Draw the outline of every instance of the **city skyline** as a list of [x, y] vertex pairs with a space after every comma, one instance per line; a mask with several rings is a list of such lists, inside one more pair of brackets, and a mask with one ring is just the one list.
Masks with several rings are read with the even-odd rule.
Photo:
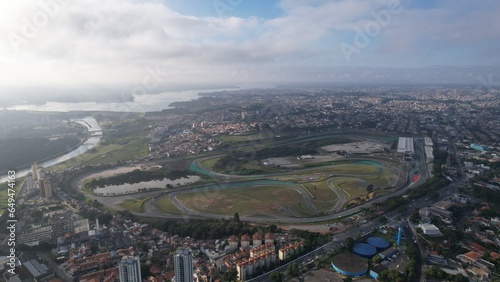
[[482, 79], [497, 85], [500, 63], [496, 54], [499, 49], [500, 25], [496, 16], [500, 3], [493, 1], [428, 1], [422, 2], [399, 0], [322, 2], [313, 0], [237, 1], [143, 1], [113, 0], [104, 5], [96, 0], [74, 3], [58, 0], [47, 0], [42, 2], [18, 1], [9, 4], [0, 13], [3, 20], [0, 31], [4, 36], [0, 43], [0, 59], [3, 78], [0, 82], [3, 96], [44, 89], [43, 95], [49, 95], [55, 89], [68, 95], [98, 89], [100, 95], [119, 92], [127, 92], [136, 85], [147, 85], [144, 91], [132, 91], [132, 95], [160, 92], [174, 88], [191, 88], [195, 85], [272, 85], [295, 82], [398, 84], [480, 84]]

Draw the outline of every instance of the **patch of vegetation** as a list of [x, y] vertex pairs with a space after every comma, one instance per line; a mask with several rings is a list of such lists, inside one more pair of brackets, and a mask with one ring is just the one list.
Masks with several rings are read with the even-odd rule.
[[449, 180], [443, 177], [434, 177], [429, 179], [428, 179], [425, 183], [414, 189], [409, 190], [407, 193], [410, 200], [419, 198], [425, 195], [428, 195], [434, 192], [436, 192], [440, 189], [448, 185], [450, 182]]
[[290, 234], [300, 238], [304, 239], [304, 246], [305, 252], [311, 251], [324, 244], [325, 244], [330, 241], [330, 235], [313, 232], [306, 230], [304, 230], [292, 228], [290, 231]]
[[209, 170], [212, 170], [213, 167], [218, 160], [217, 158], [210, 158], [212, 159], [207, 159], [202, 161], [201, 164], [202, 167]]
[[75, 137], [63, 137], [53, 140], [49, 138], [35, 137], [37, 138], [27, 138], [19, 137], [17, 138], [12, 138], [0, 140], [0, 152], [2, 152], [2, 158], [0, 158], [0, 172], [15, 168], [17, 169], [31, 165], [35, 161], [41, 161], [65, 153], [69, 152], [77, 147], [80, 142], [80, 139]]
[[53, 170], [61, 170], [69, 167], [91, 165], [95, 165], [123, 163], [127, 161], [132, 161], [146, 156], [149, 152], [147, 144], [149, 140], [147, 136], [149, 132], [148, 121], [142, 118], [138, 114], [130, 113], [96, 113], [94, 115], [98, 121], [104, 132], [100, 142], [96, 147], [88, 151], [83, 154], [50, 168]]
[[263, 226], [255, 225], [251, 225], [241, 221], [221, 219], [211, 219], [197, 220], [193, 219], [184, 221], [166, 220], [143, 219], [142, 222], [150, 224], [154, 228], [184, 237], [189, 236], [198, 240], [211, 239], [218, 239], [222, 237], [227, 237], [232, 235], [247, 234], [251, 235], [258, 232], [274, 232], [278, 231], [275, 225]]
[[[3, 183], [0, 183], [0, 214], [1, 216], [6, 209], [7, 211], [8, 205], [8, 188], [12, 189], [13, 188], [9, 187], [7, 182]], [[17, 178], [15, 184], [16, 182], [16, 184], [13, 189], [15, 190], [16, 198], [19, 191], [21, 185], [25, 179], [25, 177], [21, 177], [23, 178]]]
[[141, 212], [143, 211], [142, 207], [145, 201], [149, 200], [152, 197], [142, 197], [144, 198], [134, 199], [128, 199], [123, 201], [120, 205], [122, 207], [128, 210], [137, 212]]
[[275, 157], [297, 156], [304, 155], [313, 155], [317, 153], [317, 148], [327, 145], [334, 144], [340, 144], [350, 142], [351, 139], [340, 137], [336, 137], [332, 138], [327, 138], [319, 140], [306, 142], [295, 144], [281, 145], [259, 149], [253, 152], [233, 151], [229, 154], [217, 160], [213, 167], [215, 170], [223, 172], [235, 172], [239, 174], [251, 174], [244, 167], [244, 165], [252, 161], [259, 161], [263, 159]]
[[252, 213], [256, 211], [265, 211], [269, 212], [274, 209], [299, 203], [304, 209], [308, 210], [303, 199], [299, 193], [287, 187], [273, 186], [256, 186], [243, 189], [232, 189], [220, 190], [212, 193], [194, 192], [177, 195], [177, 199], [189, 208], [210, 213], [231, 215], [235, 213], [244, 214]]
[[169, 214], [182, 214], [182, 212], [170, 201], [169, 197], [165, 196], [156, 201], [156, 206], [162, 211]]

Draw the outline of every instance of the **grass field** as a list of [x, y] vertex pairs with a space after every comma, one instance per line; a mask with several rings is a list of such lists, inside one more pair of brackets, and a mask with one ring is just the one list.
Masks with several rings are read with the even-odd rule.
[[[2, 215], [4, 211], [6, 211], [8, 207], [8, 191], [9, 187], [7, 183], [7, 182], [0, 184], [0, 215]], [[20, 188], [25, 179], [25, 177], [20, 177], [22, 178], [17, 178], [15, 184], [14, 189], [16, 193], [16, 199]]]
[[130, 120], [128, 123], [127, 120], [137, 115], [125, 116], [122, 114], [111, 114], [97, 113], [96, 117], [99, 123], [105, 132], [100, 142], [97, 146], [81, 155], [49, 168], [51, 170], [61, 170], [70, 167], [84, 165], [122, 162], [145, 156], [149, 153], [148, 146], [148, 140], [147, 136], [149, 132], [147, 125], [147, 121], [141, 119], [137, 120]]
[[314, 214], [304, 204], [299, 202], [300, 203], [295, 203], [289, 206], [289, 210], [292, 214], [293, 215], [297, 217], [309, 217], [314, 216]]
[[210, 159], [206, 159], [204, 160], [200, 163], [202, 167], [209, 170], [213, 170], [213, 167], [218, 160], [218, 158], [212, 158]]
[[130, 140], [124, 144], [120, 144], [98, 145], [93, 149], [79, 156], [49, 168], [52, 170], [59, 170], [70, 167], [81, 165], [108, 163], [115, 163], [119, 161], [125, 161], [132, 160], [137, 157], [141, 157], [147, 155], [148, 151], [147, 145], [148, 139], [145, 137], [138, 137]]
[[322, 181], [318, 182], [312, 182], [303, 184], [307, 191], [315, 197], [312, 200], [313, 205], [320, 211], [328, 211], [332, 209], [335, 205], [338, 199], [337, 195], [333, 190], [328, 187], [326, 181]]
[[256, 186], [243, 189], [235, 189], [219, 190], [212, 193], [193, 192], [178, 195], [177, 199], [188, 208], [197, 210], [203, 212], [228, 215], [232, 215], [237, 212], [241, 215], [250, 215], [257, 211], [258, 213], [266, 212], [270, 212], [300, 203], [301, 206], [306, 207], [305, 203], [301, 195], [297, 192], [291, 189], [285, 187], [269, 186]]
[[339, 188], [344, 194], [348, 200], [349, 199], [350, 199], [358, 197], [367, 193], [366, 185], [362, 186], [359, 180], [354, 178], [348, 178], [346, 179], [339, 179], [332, 182], [332, 184]]
[[156, 201], [156, 204], [159, 209], [164, 212], [170, 214], [183, 214], [176, 206], [171, 203], [170, 199], [166, 196], [165, 196], [160, 199]]
[[151, 198], [152, 197], [141, 197], [143, 198], [133, 199], [128, 199], [119, 204], [122, 207], [128, 210], [136, 212], [141, 212], [143, 211], [142, 207], [145, 201]]
[[337, 196], [333, 190], [329, 188], [325, 181], [320, 181], [322, 182], [312, 182], [303, 184], [305, 188], [309, 191], [309, 193], [313, 195], [316, 200], [327, 201], [333, 201], [337, 200]]

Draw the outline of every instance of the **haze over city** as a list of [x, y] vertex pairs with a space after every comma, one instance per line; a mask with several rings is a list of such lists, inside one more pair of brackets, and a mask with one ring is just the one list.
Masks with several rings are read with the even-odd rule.
[[[2, 98], [15, 94], [17, 98], [40, 96], [79, 96], [83, 94], [104, 97], [108, 95], [136, 95], [168, 91], [246, 86], [268, 87], [293, 82], [319, 82], [335, 84], [460, 84], [479, 85], [481, 79], [497, 84], [500, 67], [500, 20], [497, 15], [500, 5], [499, 1], [412, 1], [400, 0], [354, 1], [283, 0], [231, 1], [220, 0], [152, 1], [111, 0], [105, 2], [93, 0], [75, 2], [50, 0], [36, 2], [24, 0], [6, 3], [0, 12], [0, 61]], [[137, 85], [144, 82], [150, 86], [145, 90], [130, 90]]]

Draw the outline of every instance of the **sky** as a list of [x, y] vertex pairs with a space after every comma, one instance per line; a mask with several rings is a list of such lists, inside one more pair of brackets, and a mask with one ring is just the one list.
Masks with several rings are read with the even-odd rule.
[[116, 89], [129, 89], [132, 95], [152, 93], [182, 85], [270, 85], [293, 82], [363, 83], [386, 84], [477, 84], [486, 81], [497, 85], [500, 81], [500, 0], [425, 0], [156, 0], [85, 0], [79, 1], [57, 0], [17, 0], [4, 3], [0, 12], [0, 97], [34, 89], [73, 89], [76, 94], [88, 89], [101, 89], [103, 95]]

